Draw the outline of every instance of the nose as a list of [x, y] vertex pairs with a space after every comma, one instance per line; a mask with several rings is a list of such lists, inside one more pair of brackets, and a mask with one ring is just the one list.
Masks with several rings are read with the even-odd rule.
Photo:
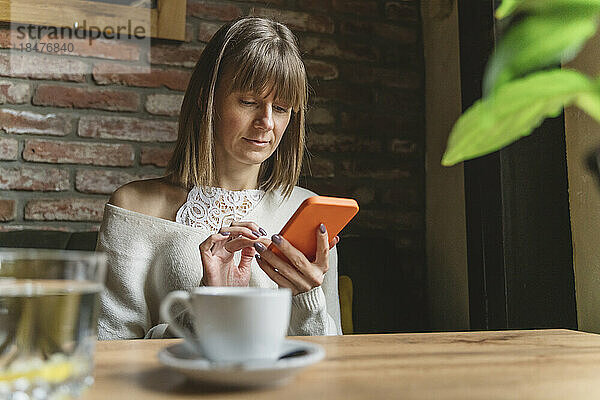
[[268, 131], [273, 130], [274, 126], [272, 104], [267, 104], [260, 109], [259, 113], [255, 122], [255, 127], [259, 128], [263, 130]]

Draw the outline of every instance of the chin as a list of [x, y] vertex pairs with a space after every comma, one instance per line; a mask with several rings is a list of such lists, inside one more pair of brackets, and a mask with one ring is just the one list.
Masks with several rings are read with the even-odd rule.
[[265, 151], [261, 151], [259, 152], [252, 152], [248, 153], [240, 154], [238, 160], [248, 164], [260, 164], [267, 160], [270, 156], [272, 152]]
[[245, 157], [242, 157], [238, 160], [245, 164], [252, 165], [259, 165], [263, 163], [269, 157], [259, 156], [253, 156], [247, 157], [249, 156]]

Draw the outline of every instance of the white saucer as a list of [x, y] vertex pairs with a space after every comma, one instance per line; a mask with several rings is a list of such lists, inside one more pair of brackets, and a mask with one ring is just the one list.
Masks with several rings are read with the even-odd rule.
[[281, 356], [297, 352], [301, 353], [271, 361], [255, 361], [236, 363], [216, 363], [190, 352], [184, 342], [169, 346], [161, 350], [158, 354], [159, 361], [166, 366], [181, 372], [194, 380], [215, 385], [231, 387], [256, 387], [281, 385], [288, 382], [303, 368], [322, 360], [325, 355], [324, 349], [319, 345], [303, 341], [285, 340], [282, 346]]

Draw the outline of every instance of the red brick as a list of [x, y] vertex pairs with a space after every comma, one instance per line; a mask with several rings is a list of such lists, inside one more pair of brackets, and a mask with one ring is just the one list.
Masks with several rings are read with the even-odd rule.
[[6, 108], [0, 110], [0, 129], [4, 129], [7, 133], [24, 134], [33, 134], [59, 136], [64, 136], [69, 134], [72, 130], [72, 118], [67, 115], [50, 113], [48, 114], [40, 114], [28, 111], [20, 111]]
[[319, 82], [313, 86], [315, 96], [319, 98], [334, 99], [343, 103], [355, 105], [360, 104], [370, 106], [374, 100], [373, 89], [368, 85], [360, 85], [343, 82], [339, 80], [333, 81], [323, 81]]
[[8, 81], [4, 80], [0, 82], [0, 104], [8, 103], [9, 104], [18, 104], [29, 103], [31, 96], [31, 92], [29, 83], [16, 81]]
[[362, 152], [377, 153], [382, 151], [382, 145], [380, 141], [376, 139], [367, 137], [346, 135], [322, 134], [311, 132], [307, 140], [307, 147], [312, 151], [324, 151], [336, 153], [337, 152]]
[[16, 200], [0, 200], [0, 222], [7, 222], [15, 219], [16, 215]]
[[93, 77], [96, 83], [100, 85], [115, 84], [120, 84], [124, 85], [156, 88], [164, 86], [170, 89], [181, 91], [185, 91], [191, 76], [191, 71], [172, 69], [163, 69], [154, 67], [148, 72], [148, 68], [123, 64], [103, 62], [95, 64], [93, 70]]
[[420, 52], [415, 45], [403, 45], [399, 44], [394, 46], [384, 46], [380, 51], [381, 64], [396, 67], [419, 71], [424, 70]]
[[411, 45], [416, 43], [418, 39], [418, 28], [410, 26], [402, 26], [383, 23], [377, 23], [375, 27], [375, 34], [381, 38], [386, 39], [397, 42], [402, 44], [406, 44]]
[[215, 2], [195, 1], [187, 0], [187, 15], [207, 19], [211, 19], [223, 21], [230, 21], [243, 15], [242, 10], [236, 6], [224, 4], [220, 4]]
[[16, 160], [18, 157], [18, 141], [14, 139], [0, 137], [0, 160]]
[[339, 74], [338, 68], [334, 65], [330, 63], [325, 62], [316, 60], [304, 60], [305, 67], [309, 78], [317, 79], [330, 80], [338, 78]]
[[4, 76], [18, 78], [25, 78], [55, 80], [81, 82], [85, 82], [85, 76], [90, 70], [90, 66], [79, 60], [62, 57], [31, 54], [17, 54], [17, 52], [13, 52], [9, 54], [0, 54], [0, 76]]
[[397, 138], [393, 138], [390, 142], [388, 147], [391, 152], [398, 154], [409, 155], [416, 154], [418, 150], [418, 145], [414, 141], [406, 140], [402, 140]]
[[394, 1], [386, 2], [384, 7], [385, 11], [385, 17], [388, 19], [398, 21], [403, 20], [418, 21], [418, 11], [417, 7], [418, 3], [413, 0], [404, 0], [402, 1]]
[[[77, 56], [134, 61], [139, 60], [141, 44], [136, 44], [128, 43], [123, 40], [99, 39], [90, 41], [88, 37], [81, 39], [73, 37], [69, 39], [67, 34], [64, 38], [50, 38], [47, 31], [42, 33], [42, 37], [34, 40], [39, 43], [52, 44], [52, 50], [55, 45], [61, 47], [71, 44], [71, 51], [48, 51], [48, 46], [44, 47], [38, 46], [38, 52], [55, 55]], [[15, 29], [10, 32], [3, 34], [10, 36], [2, 41], [6, 44], [6, 39], [9, 42], [7, 47], [17, 46], [21, 44], [26, 45], [30, 40], [28, 36], [21, 38], [19, 33]], [[36, 37], [38, 32], [35, 32]]]
[[330, 110], [320, 107], [315, 107], [308, 110], [307, 120], [308, 124], [332, 124], [336, 121]]
[[342, 13], [350, 13], [358, 15], [362, 17], [374, 17], [378, 16], [378, 5], [376, 1], [358, 0], [332, 0], [333, 10]]
[[70, 87], [55, 85], [39, 85], [33, 99], [33, 103], [37, 105], [76, 108], [87, 108], [114, 111], [137, 111], [139, 107], [140, 97], [138, 93], [131, 91], [121, 91], [101, 89], [102, 90], [74, 87]]
[[0, 29], [0, 48], [8, 48], [12, 47], [11, 44], [11, 35], [16, 34], [16, 32], [6, 28], [2, 28], [4, 29]]
[[330, 34], [334, 32], [334, 25], [333, 21], [330, 17], [322, 15], [313, 15], [304, 12], [281, 10], [265, 8], [260, 8], [256, 7], [250, 11], [250, 15], [263, 17], [275, 20], [284, 24], [293, 30], [321, 33], [328, 33]]
[[405, 186], [395, 185], [392, 185], [381, 192], [381, 203], [385, 205], [390, 205], [396, 207], [400, 206], [409, 208], [413, 208], [421, 206], [424, 204], [422, 198], [417, 190]]
[[148, 142], [168, 142], [175, 141], [177, 137], [177, 121], [153, 120], [148, 120], [125, 117], [108, 117], [84, 116], [79, 119], [78, 135], [82, 137], [88, 137], [114, 139]]
[[158, 177], [160, 175], [154, 174], [135, 174], [118, 170], [78, 170], [75, 179], [75, 187], [77, 191], [86, 193], [110, 194], [113, 192], [119, 187], [131, 181]]
[[375, 210], [367, 210], [363, 209], [358, 213], [353, 221], [356, 228], [365, 229], [376, 229], [409, 230], [415, 230], [419, 231], [423, 229], [424, 223], [424, 218], [422, 213], [414, 211]]
[[311, 179], [306, 179], [306, 186], [302, 186], [320, 195], [323, 195], [339, 197], [351, 197], [353, 191], [351, 186], [346, 183], [342, 183], [338, 181], [334, 180], [324, 179]]
[[417, 40], [417, 29], [414, 27], [392, 25], [379, 22], [359, 21], [355, 20], [353, 21], [342, 21], [340, 24], [340, 33], [345, 34], [364, 36], [373, 36], [404, 44], [414, 44]]
[[316, 157], [311, 159], [303, 165], [302, 175], [309, 176], [316, 178], [331, 178], [335, 176], [335, 170], [334, 163], [330, 160], [326, 159], [322, 157]]
[[418, 115], [414, 113], [409, 114], [403, 110], [403, 112], [394, 114], [386, 113], [362, 112], [355, 111], [351, 112], [345, 111], [341, 111], [340, 116], [341, 128], [357, 132], [362, 131], [369, 131], [390, 132], [393, 134], [401, 133], [406, 137], [415, 137], [421, 134], [419, 130], [418, 118], [422, 118], [422, 115]]
[[326, 57], [331, 57], [353, 61], [375, 61], [378, 57], [376, 49], [372, 46], [360, 45], [349, 42], [337, 42], [327, 38], [311, 37], [305, 37], [300, 42], [300, 46], [303, 52], [309, 56]]
[[212, 37], [218, 30], [222, 25], [222, 23], [218, 23], [202, 21], [198, 23], [198, 39], [203, 42], [209, 42]]
[[89, 221], [98, 222], [102, 220], [103, 210], [107, 199], [85, 198], [65, 198], [63, 199], [38, 199], [28, 201], [25, 207], [24, 220], [52, 221]]
[[15, 25], [15, 29], [4, 29], [0, 30], [0, 47], [12, 49], [13, 48], [20, 48], [20, 45], [26, 46], [28, 42], [30, 42], [29, 38], [22, 35], [17, 30]]
[[304, 10], [308, 10], [326, 12], [330, 12], [332, 9], [332, 0], [298, 0], [298, 7]]
[[387, 179], [391, 180], [413, 178], [414, 172], [413, 167], [407, 165], [402, 166], [397, 163], [390, 164], [380, 159], [358, 159], [358, 157], [354, 157], [354, 159], [342, 161], [336, 170], [339, 176], [357, 178]]
[[179, 115], [183, 99], [183, 95], [150, 94], [147, 97], [145, 105], [145, 109], [151, 114], [159, 115], [174, 116]]
[[[73, 44], [73, 51], [66, 51], [52, 52], [51, 54], [57, 55], [76, 56], [101, 58], [118, 60], [135, 61], [139, 60], [141, 52], [139, 45], [128, 43], [122, 40], [116, 40], [102, 39], [94, 40], [90, 43], [88, 39], [67, 38], [61, 39], [50, 39], [46, 36], [39, 40], [39, 43], [49, 43], [61, 45]], [[51, 52], [44, 51], [46, 54]]]
[[373, 23], [369, 21], [355, 20], [346, 20], [340, 22], [339, 27], [339, 32], [345, 35], [367, 36], [371, 36], [371, 37], [375, 35], [375, 25], [380, 22]]
[[[0, 232], [10, 232], [28, 230], [41, 230], [45, 231], [66, 232], [83, 231], [78, 228], [75, 229], [71, 227], [61, 226], [49, 226], [45, 224], [41, 225], [0, 225]], [[99, 225], [97, 224], [92, 224], [88, 231], [99, 231]], [[94, 226], [98, 225], [98, 227]]]
[[411, 91], [407, 90], [399, 90], [394, 88], [384, 87], [374, 88], [374, 102], [379, 110], [396, 110], [401, 109], [409, 114], [424, 113], [424, 99], [422, 96], [422, 92], [418, 90]]
[[352, 198], [353, 198], [362, 206], [367, 205], [372, 203], [375, 198], [375, 190], [370, 187], [366, 187], [362, 186], [364, 187], [359, 187], [354, 190], [352, 194]]
[[194, 36], [195, 28], [192, 24], [187, 23], [186, 26], [185, 38], [184, 41], [189, 43], [190, 42], [194, 40]]
[[362, 84], [380, 84], [386, 86], [402, 89], [410, 89], [414, 90], [422, 88], [422, 77], [417, 71], [413, 70], [384, 68], [359, 65], [343, 65], [341, 68], [341, 79]]
[[151, 49], [150, 62], [153, 64], [160, 64], [182, 66], [189, 68], [193, 68], [198, 60], [205, 46], [204, 45], [198, 46], [180, 45], [182, 46], [164, 45], [153, 45]]
[[269, 4], [281, 6], [285, 5], [285, 0], [246, 0], [246, 2], [259, 3]]
[[16, 190], [39, 191], [64, 191], [69, 189], [70, 184], [69, 175], [69, 171], [56, 168], [42, 168], [20, 167], [12, 168], [0, 168], [0, 190]]
[[141, 149], [140, 160], [140, 165], [154, 165], [158, 167], [166, 167], [171, 157], [173, 152], [173, 148], [143, 146]]
[[68, 142], [37, 140], [26, 140], [23, 158], [28, 161], [51, 163], [62, 163], [87, 164], [111, 166], [133, 166], [134, 154], [132, 146], [125, 144], [107, 144], [75, 142]]

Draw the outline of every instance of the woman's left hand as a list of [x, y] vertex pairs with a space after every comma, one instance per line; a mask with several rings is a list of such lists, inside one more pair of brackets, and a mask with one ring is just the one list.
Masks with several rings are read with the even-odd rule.
[[[293, 295], [305, 292], [319, 286], [323, 283], [324, 275], [329, 269], [329, 249], [328, 236], [325, 225], [321, 224], [316, 230], [317, 244], [316, 257], [314, 262], [309, 261], [304, 254], [289, 243], [286, 239], [279, 235], [272, 235], [272, 242], [287, 258], [289, 262], [270, 251], [265, 246], [260, 243], [254, 245], [258, 253], [256, 256], [258, 263], [261, 268], [271, 279], [281, 287], [290, 288]], [[339, 237], [336, 236], [333, 241], [331, 247], [339, 242]]]

